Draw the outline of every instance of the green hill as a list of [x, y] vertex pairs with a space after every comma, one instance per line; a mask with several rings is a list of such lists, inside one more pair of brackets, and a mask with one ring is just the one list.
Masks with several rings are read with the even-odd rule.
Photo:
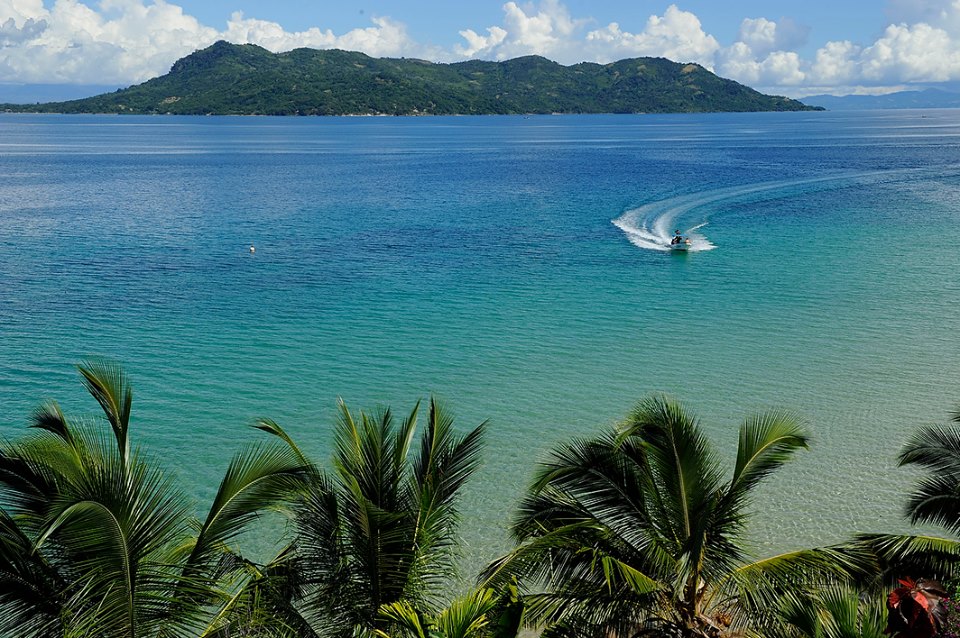
[[661, 58], [628, 59], [609, 64], [582, 63], [566, 67], [536, 55], [501, 62], [477, 61], [442, 64], [413, 59], [372, 58], [362, 53], [333, 50], [299, 49], [277, 55], [255, 45], [236, 45], [221, 41], [177, 61], [167, 74], [132, 87], [85, 99], [30, 105], [1, 105], [2, 109], [20, 112], [170, 114], [356, 115], [361, 114], [415, 115], [420, 114], [618, 113], [753, 111], [789, 111], [814, 109], [792, 99], [764, 95], [738, 83], [723, 79], [695, 64], [680, 64]]

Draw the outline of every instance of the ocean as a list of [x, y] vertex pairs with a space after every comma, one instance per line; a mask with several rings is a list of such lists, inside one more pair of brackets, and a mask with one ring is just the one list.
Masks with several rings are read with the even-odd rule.
[[[791, 409], [808, 420], [814, 443], [759, 490], [750, 539], [757, 554], [840, 541], [856, 531], [906, 531], [901, 512], [915, 474], [895, 466], [904, 439], [919, 425], [946, 421], [960, 394], [960, 110], [681, 115], [373, 118], [164, 117], [0, 115], [0, 435], [12, 440], [24, 434], [32, 411], [44, 400], [57, 399], [71, 414], [93, 416], [98, 407], [83, 391], [74, 364], [88, 356], [104, 356], [122, 362], [134, 383], [133, 440], [180, 480], [202, 509], [209, 502], [234, 450], [263, 436], [248, 426], [258, 417], [275, 418], [318, 461], [329, 459], [338, 396], [354, 410], [388, 404], [399, 415], [430, 395], [442, 398], [463, 429], [490, 422], [483, 467], [464, 492], [465, 563], [476, 567], [509, 547], [505, 527], [537, 460], [559, 441], [593, 434], [622, 418], [641, 397], [667, 392], [696, 412], [716, 448], [732, 464], [739, 420], [768, 406]], [[665, 250], [675, 228], [691, 236], [694, 249], [683, 255]]]

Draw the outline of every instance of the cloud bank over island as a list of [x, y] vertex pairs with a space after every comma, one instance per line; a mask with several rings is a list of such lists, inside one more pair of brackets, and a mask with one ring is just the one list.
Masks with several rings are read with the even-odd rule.
[[176, 4], [162, 0], [103, 0], [93, 7], [74, 0], [57, 0], [49, 7], [41, 0], [0, 0], [0, 82], [35, 84], [67, 83], [127, 86], [166, 73], [174, 61], [218, 40], [259, 45], [275, 53], [302, 47], [347, 49], [378, 57], [414, 57], [443, 62], [480, 58], [497, 61], [536, 53], [566, 65], [584, 61], [605, 63], [628, 57], [661, 56], [680, 62], [696, 62], [720, 75], [764, 91], [798, 97], [819, 93], [884, 93], [905, 88], [960, 80], [960, 0], [892, 1], [887, 13], [893, 20], [873, 42], [830, 41], [817, 45], [814, 55], [805, 57], [797, 51], [807, 46], [813, 30], [788, 18], [744, 17], [735, 41], [724, 43], [705, 30], [698, 16], [672, 3], [640, 24], [599, 23], [588, 15], [573, 15], [560, 0], [504, 4], [499, 25], [465, 25], [459, 32], [460, 43], [448, 48], [415, 41], [404, 22], [389, 16], [371, 16], [368, 25], [340, 33], [320, 27], [288, 32], [281, 24], [234, 12], [222, 28], [205, 25]]

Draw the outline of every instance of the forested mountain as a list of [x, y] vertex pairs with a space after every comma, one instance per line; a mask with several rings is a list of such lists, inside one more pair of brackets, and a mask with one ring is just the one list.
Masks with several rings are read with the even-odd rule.
[[680, 64], [661, 58], [632, 58], [608, 64], [584, 63], [566, 67], [536, 55], [498, 62], [476, 60], [445, 65], [414, 59], [372, 58], [362, 53], [333, 50], [299, 49], [277, 55], [255, 45], [236, 45], [221, 41], [177, 61], [169, 73], [132, 87], [85, 99], [33, 105], [3, 105], [4, 109], [23, 112], [177, 114], [348, 115], [367, 115], [569, 113], [634, 113], [808, 110], [814, 108], [784, 97], [767, 96], [734, 81], [723, 79], [696, 64]]

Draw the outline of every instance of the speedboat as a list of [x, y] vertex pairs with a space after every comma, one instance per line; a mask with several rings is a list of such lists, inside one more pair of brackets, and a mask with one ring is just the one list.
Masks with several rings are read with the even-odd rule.
[[690, 238], [686, 238], [676, 243], [671, 243], [670, 246], [671, 251], [685, 252], [690, 250], [692, 244]]

